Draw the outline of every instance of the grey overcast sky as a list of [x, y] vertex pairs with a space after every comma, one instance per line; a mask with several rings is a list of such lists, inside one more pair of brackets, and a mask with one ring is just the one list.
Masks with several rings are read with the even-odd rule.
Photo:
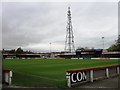
[[7, 49], [15, 49], [19, 47], [21, 47], [25, 50], [29, 50], [41, 52], [45, 52], [50, 50], [50, 42], [51, 44], [51, 50], [54, 51], [64, 51], [67, 20], [67, 10], [69, 5], [71, 7], [72, 17], [73, 33], [74, 31], [75, 48], [82, 47], [86, 47], [93, 48], [91, 47], [98, 48], [102, 48], [102, 38], [104, 35], [105, 48], [107, 48], [114, 43], [115, 43], [115, 41], [118, 37], [118, 3], [116, 2], [72, 2], [68, 3], [64, 2], [3, 2], [2, 5], [2, 48]]

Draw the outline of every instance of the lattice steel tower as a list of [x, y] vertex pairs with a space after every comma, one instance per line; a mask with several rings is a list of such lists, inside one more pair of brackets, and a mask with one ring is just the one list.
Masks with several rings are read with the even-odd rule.
[[71, 14], [70, 7], [68, 7], [67, 17], [68, 19], [67, 24], [67, 28], [66, 26], [67, 30], [66, 35], [65, 48], [65, 52], [72, 53], [76, 52], [75, 51], [74, 43], [74, 39], [72, 27]]

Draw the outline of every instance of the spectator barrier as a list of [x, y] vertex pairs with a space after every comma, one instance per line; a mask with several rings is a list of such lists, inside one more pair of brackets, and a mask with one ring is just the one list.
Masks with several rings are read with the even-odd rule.
[[71, 86], [75, 85], [87, 82], [92, 82], [96, 80], [102, 79], [109, 78], [113, 76], [119, 75], [120, 71], [120, 65], [116, 65], [114, 66], [108, 66], [104, 67], [92, 68], [77, 70], [70, 70], [66, 72], [67, 84], [68, 87], [73, 87]]

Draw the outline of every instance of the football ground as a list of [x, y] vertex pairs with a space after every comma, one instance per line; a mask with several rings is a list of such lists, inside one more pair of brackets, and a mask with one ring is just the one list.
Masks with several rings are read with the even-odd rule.
[[3, 59], [3, 64], [4, 68], [7, 68], [12, 69], [13, 72], [12, 83], [13, 86], [30, 87], [50, 87], [59, 88], [63, 88], [67, 87], [66, 72], [66, 71], [75, 69], [79, 69], [95, 67], [109, 66], [114, 65], [118, 65], [118, 60], [87, 60], [81, 60], [75, 59], [77, 60], [61, 59], [5, 59], [4, 61]]

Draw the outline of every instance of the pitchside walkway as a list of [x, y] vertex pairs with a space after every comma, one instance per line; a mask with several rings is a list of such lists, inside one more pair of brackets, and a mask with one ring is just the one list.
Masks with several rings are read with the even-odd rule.
[[92, 83], [85, 83], [77, 87], [78, 88], [119, 88], [118, 90], [120, 89], [120, 86], [119, 87], [120, 83], [120, 76], [116, 76], [118, 77], [114, 77], [107, 79], [95, 81]]
[[[116, 76], [118, 77], [114, 77], [107, 79], [95, 81], [92, 83], [85, 83], [76, 87], [70, 88], [70, 90], [73, 90], [71, 89], [76, 90], [97, 90], [95, 89], [99, 90], [99, 88], [103, 90], [105, 89], [106, 90], [120, 90], [120, 85], [119, 87], [120, 81], [119, 83], [120, 79], [120, 76]], [[29, 90], [27, 89], [34, 90], [43, 90], [41, 89], [46, 90], [64, 90], [64, 89], [57, 88], [59, 89], [55, 88], [46, 88], [48, 87], [44, 88], [40, 88], [30, 87], [32, 88], [24, 87], [10, 86], [8, 87], [4, 87], [3, 90], [13, 90], [11, 89], [15, 90], [16, 89], [17, 90], [17, 89], [20, 90]], [[65, 90], [69, 90], [69, 87], [68, 89], [66, 88]], [[14, 89], [12, 88], [16, 88]]]

